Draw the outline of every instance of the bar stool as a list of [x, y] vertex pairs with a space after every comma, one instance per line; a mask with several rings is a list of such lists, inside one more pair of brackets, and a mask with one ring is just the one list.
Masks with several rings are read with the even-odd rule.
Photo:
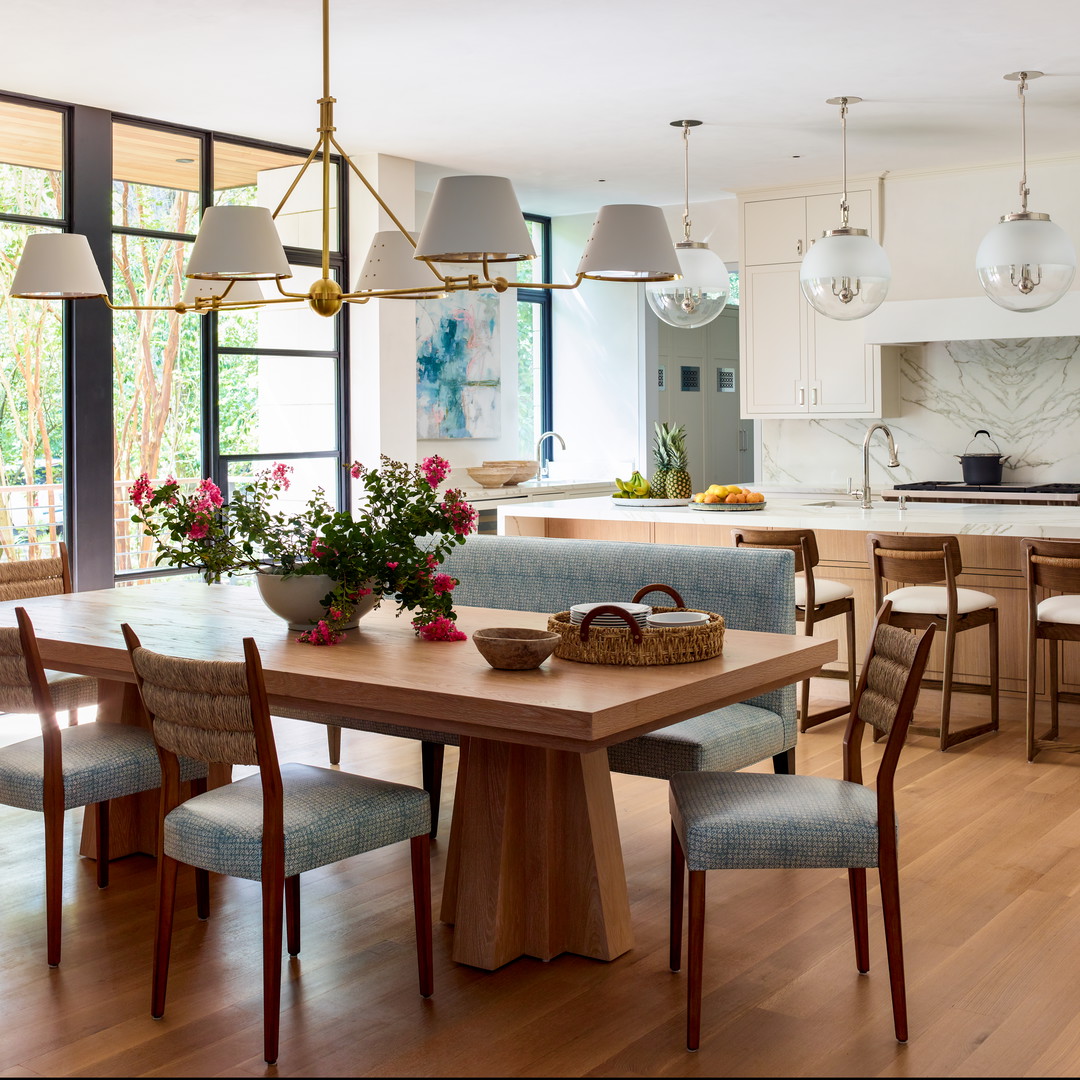
[[[912, 725], [912, 732], [937, 736], [941, 750], [999, 728], [999, 665], [997, 600], [992, 594], [957, 586], [956, 579], [963, 571], [958, 539], [954, 536], [868, 533], [867, 540], [870, 567], [873, 574], [876, 609], [885, 599], [893, 602], [889, 623], [908, 629], [921, 630], [932, 625], [945, 633], [940, 726], [934, 729]], [[955, 681], [953, 677], [957, 634], [987, 625], [989, 638], [989, 685]], [[953, 689], [989, 694], [991, 721], [951, 732], [949, 724]], [[883, 585], [885, 580], [912, 583], [885, 593]]]
[[[1040, 750], [1049, 749], [1068, 752], [1080, 752], [1080, 744], [1059, 741], [1058, 712], [1059, 702], [1080, 703], [1080, 693], [1059, 691], [1060, 641], [1080, 641], [1080, 541], [1056, 541], [1023, 539], [1021, 543], [1028, 597], [1026, 716], [1027, 756], [1029, 763]], [[1049, 729], [1040, 737], [1035, 736], [1035, 698], [1037, 674], [1037, 642], [1045, 639], [1049, 644], [1047, 678], [1051, 717]]]
[[744, 529], [732, 531], [733, 546], [792, 550], [795, 557], [795, 587], [796, 621], [803, 623], [805, 636], [812, 636], [815, 624], [842, 615], [846, 617], [847, 671], [838, 673], [847, 677], [849, 693], [848, 704], [825, 709], [811, 715], [809, 711], [810, 681], [801, 682], [799, 717], [799, 731], [804, 732], [813, 727], [849, 713], [856, 687], [855, 649], [854, 588], [841, 582], [815, 577], [814, 568], [820, 563], [814, 530], [805, 529]]

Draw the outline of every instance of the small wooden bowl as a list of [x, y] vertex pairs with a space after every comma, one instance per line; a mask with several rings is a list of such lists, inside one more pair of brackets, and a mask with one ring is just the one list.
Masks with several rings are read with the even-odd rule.
[[483, 467], [471, 467], [466, 470], [470, 477], [484, 488], [493, 488], [505, 486], [515, 472], [514, 467], [501, 467], [497, 468]]
[[544, 630], [504, 627], [478, 629], [472, 634], [472, 639], [478, 650], [493, 668], [504, 670], [525, 670], [537, 668], [550, 656], [561, 639], [560, 635]]

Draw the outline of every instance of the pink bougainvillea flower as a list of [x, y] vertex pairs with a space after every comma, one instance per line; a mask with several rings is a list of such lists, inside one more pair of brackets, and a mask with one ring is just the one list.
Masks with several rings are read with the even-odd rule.
[[188, 531], [188, 538], [192, 540], [198, 540], [206, 538], [209, 532], [209, 523], [203, 519], [199, 519], [192, 523]]
[[143, 472], [135, 482], [129, 487], [129, 494], [136, 507], [141, 507], [153, 497], [154, 491], [146, 472]]
[[362, 474], [362, 467], [360, 463], [354, 462], [350, 468], [350, 474], [353, 479], [359, 479]]
[[328, 553], [328, 549], [322, 544], [320, 538], [317, 537], [312, 539], [310, 546], [310, 555], [315, 558], [317, 558]]
[[371, 594], [372, 590], [369, 588], [359, 587], [349, 595], [349, 599], [354, 602], [363, 597]]
[[441, 573], [434, 576], [431, 581], [432, 588], [436, 595], [440, 595], [449, 592], [458, 584], [458, 580], [444, 573]]
[[395, 569], [399, 567], [399, 563], [395, 561], [386, 561], [386, 567], [390, 569]]
[[283, 463], [276, 463], [271, 472], [271, 478], [274, 483], [278, 485], [284, 490], [288, 490], [290, 486], [290, 481], [289, 474], [293, 471], [293, 467]]
[[325, 620], [320, 620], [314, 627], [304, 632], [297, 638], [297, 642], [315, 645], [335, 645], [345, 636], [342, 632], [333, 630]]
[[211, 505], [215, 507], [219, 507], [223, 504], [223, 500], [220, 489], [211, 479], [207, 478], [201, 481], [197, 489], [197, 494], [208, 500]]
[[450, 472], [450, 466], [448, 462], [436, 454], [423, 460], [420, 466], [421, 471], [431, 488], [437, 488]]
[[450, 496], [440, 504], [440, 509], [450, 519], [452, 528], [457, 535], [467, 536], [472, 532], [477, 519], [477, 511], [468, 503], [456, 497], [458, 493], [453, 491]]
[[430, 641], [450, 641], [467, 640], [467, 635], [456, 627], [453, 621], [445, 616], [440, 615], [426, 624], [418, 624], [417, 619], [411, 624], [421, 638]]

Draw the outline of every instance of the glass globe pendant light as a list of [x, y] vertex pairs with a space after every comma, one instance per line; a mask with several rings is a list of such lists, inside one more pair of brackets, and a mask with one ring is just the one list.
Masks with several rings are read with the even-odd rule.
[[1021, 117], [1022, 174], [1019, 185], [1021, 212], [1003, 215], [983, 238], [976, 255], [976, 269], [984, 291], [993, 302], [1006, 309], [1021, 312], [1040, 310], [1057, 302], [1071, 286], [1076, 267], [1076, 251], [1067, 234], [1044, 213], [1028, 212], [1027, 205], [1029, 191], [1026, 172], [1026, 125], [1025, 94], [1028, 81], [1043, 76], [1040, 71], [1022, 71], [1005, 74], [1004, 79], [1018, 83]]
[[684, 145], [684, 204], [683, 223], [684, 239], [674, 245], [680, 268], [680, 279], [648, 284], [645, 289], [649, 305], [659, 318], [670, 325], [682, 328], [694, 328], [708, 324], [721, 313], [726, 305], [730, 288], [728, 269], [721, 258], [704, 243], [692, 241], [689, 211], [689, 188], [688, 184], [689, 162], [688, 137], [689, 129], [701, 125], [700, 120], [680, 120], [671, 122], [671, 126], [682, 128]]
[[846, 321], [862, 318], [874, 311], [885, 298], [891, 279], [891, 264], [882, 247], [863, 229], [850, 227], [847, 181], [846, 121], [849, 105], [862, 101], [859, 97], [844, 96], [827, 99], [827, 104], [840, 106], [843, 153], [843, 192], [841, 204], [841, 223], [838, 229], [825, 231], [811, 246], [803, 259], [800, 270], [800, 284], [803, 295], [815, 310], [832, 319]]

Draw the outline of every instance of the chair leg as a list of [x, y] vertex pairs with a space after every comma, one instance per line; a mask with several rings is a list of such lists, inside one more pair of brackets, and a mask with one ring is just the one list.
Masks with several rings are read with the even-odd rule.
[[63, 837], [64, 817], [62, 809], [57, 813], [46, 808], [44, 816], [45, 831], [47, 962], [50, 967], [56, 967], [60, 964], [63, 866]]
[[[808, 678], [799, 684], [798, 731], [804, 733], [812, 726], [809, 721], [810, 681]], [[813, 611], [808, 609], [805, 613], [803, 621], [803, 635], [809, 638], [813, 636], [814, 616]]]
[[177, 861], [167, 856], [161, 855], [158, 871], [158, 896], [157, 923], [155, 932], [151, 1012], [152, 1018], [159, 1019], [164, 1014], [172, 935], [178, 865]]
[[851, 601], [851, 607], [845, 612], [847, 647], [847, 655], [849, 698], [849, 705], [854, 704], [857, 683], [856, 666], [856, 646], [854, 601]]
[[73, 727], [78, 725], [78, 708], [73, 708], [68, 710], [68, 726]]
[[943, 751], [947, 750], [949, 745], [949, 727], [956, 639], [956, 632], [953, 626], [946, 627], [942, 684], [942, 697], [940, 717], [939, 744], [939, 749]]
[[329, 759], [330, 764], [335, 765], [340, 764], [341, 748], [341, 727], [334, 725], [327, 725], [327, 735]]
[[788, 775], [795, 774], [796, 770], [795, 755], [795, 748], [792, 747], [787, 750], [773, 756], [773, 761], [774, 773]]
[[296, 957], [300, 951], [300, 875], [294, 875], [285, 879], [284, 886], [284, 892], [287, 950], [290, 956]]
[[209, 871], [196, 867], [195, 874], [197, 917], [204, 922], [210, 918], [210, 890]]
[[426, 835], [411, 837], [411, 857], [414, 913], [420, 995], [426, 998], [433, 994], [433, 943], [430, 868], [430, 837]]
[[700, 1034], [704, 939], [705, 895], [705, 871], [691, 871], [689, 873], [689, 898], [688, 911], [689, 925], [688, 940], [687, 1049], [694, 1052], [699, 1048]]
[[280, 863], [274, 872], [264, 873], [262, 884], [263, 936], [264, 1049], [264, 1060], [269, 1064], [275, 1064], [278, 1056], [280, 1019], [281, 961], [284, 892], [285, 886]]
[[671, 971], [678, 972], [681, 968], [681, 955], [685, 878], [685, 857], [674, 824], [671, 831], [669, 940], [669, 966]]
[[894, 854], [891, 858], [883, 858], [879, 872], [893, 1010], [895, 1038], [900, 1042], [908, 1042], [908, 1032], [905, 981], [902, 940], [898, 872]]
[[999, 730], [999, 623], [996, 611], [994, 617], [988, 625], [989, 647], [990, 652], [989, 663], [989, 686], [992, 730]]
[[109, 847], [110, 805], [108, 799], [94, 804], [97, 829], [97, 865], [96, 869], [97, 885], [99, 889], [107, 888], [109, 883]]
[[1037, 649], [1038, 645], [1036, 631], [1034, 625], [1029, 625], [1027, 629], [1027, 651], [1025, 705], [1027, 757], [1028, 762], [1033, 762], [1035, 758], [1035, 704], [1037, 669]]
[[848, 868], [848, 874], [857, 968], [860, 974], [866, 974], [870, 968], [869, 957], [867, 899], [867, 877], [865, 868]]
[[430, 838], [435, 839], [437, 835], [440, 808], [445, 746], [443, 744], [424, 741], [421, 745], [422, 763], [422, 786], [429, 796], [431, 821]]
[[1048, 642], [1048, 653], [1049, 657], [1048, 674], [1051, 722], [1047, 737], [1056, 740], [1059, 736], [1059, 674], [1060, 642], [1051, 638]]

